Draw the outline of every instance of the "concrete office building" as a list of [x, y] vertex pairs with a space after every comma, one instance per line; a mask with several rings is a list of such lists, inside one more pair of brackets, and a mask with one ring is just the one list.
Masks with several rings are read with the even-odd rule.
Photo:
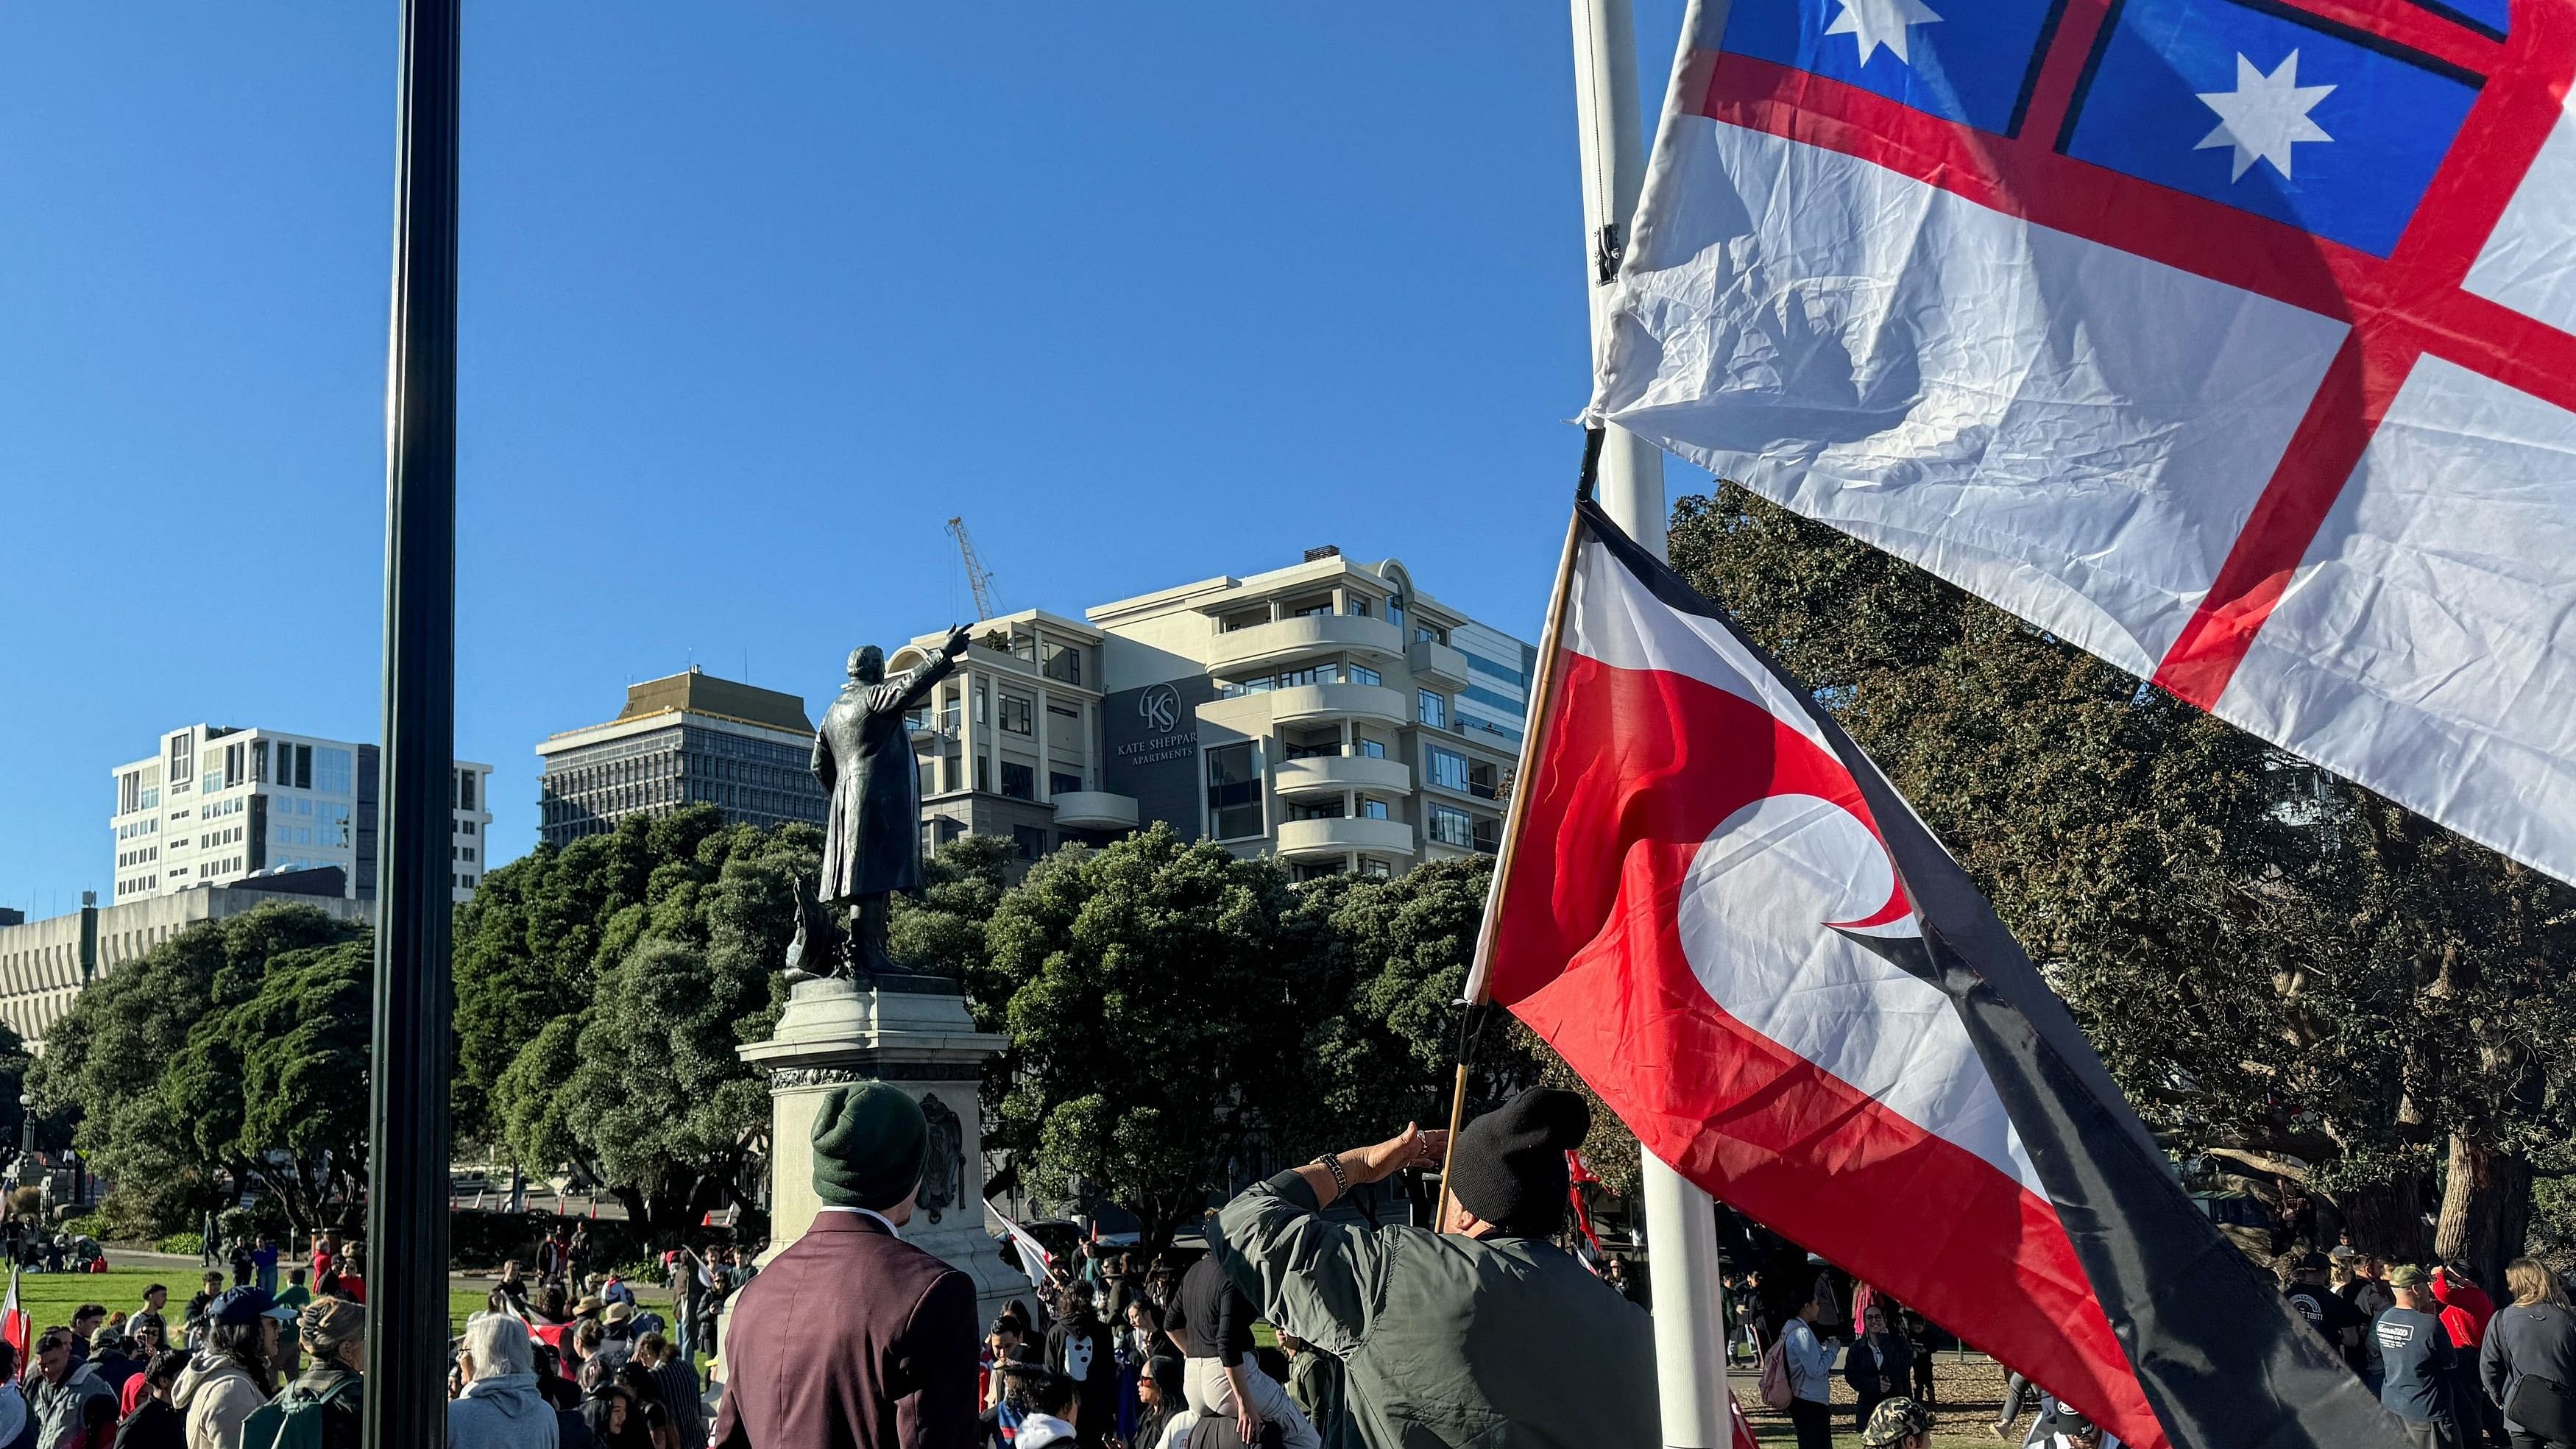
[[[1277, 855], [1303, 877], [1346, 870], [1379, 875], [1498, 848], [1507, 783], [1517, 760], [1535, 649], [1420, 592], [1400, 561], [1359, 564], [1318, 548], [1303, 563], [1267, 573], [1205, 580], [1086, 609], [1087, 625], [1038, 611], [977, 623], [967, 661], [914, 722], [928, 845], [968, 832], [1010, 836], [1025, 860], [1070, 840], [1098, 840], [1145, 822], [1168, 821], [1187, 838], [1214, 838], [1242, 855]], [[889, 664], [920, 663], [941, 637], [923, 635]]]
[[106, 971], [142, 955], [198, 922], [221, 919], [277, 902], [309, 905], [343, 920], [371, 920], [373, 905], [350, 896], [344, 874], [335, 867], [251, 879], [237, 886], [179, 890], [101, 908], [86, 891], [80, 911], [28, 923], [17, 911], [0, 913], [0, 1017], [39, 1053], [47, 1029], [67, 1012], [81, 991]]
[[[271, 874], [337, 868], [348, 899], [373, 900], [378, 870], [378, 747], [256, 728], [198, 725], [166, 732], [157, 755], [114, 770], [115, 807], [111, 820], [116, 862], [112, 904], [121, 905]], [[489, 830], [488, 765], [459, 761], [452, 770], [451, 883], [453, 900], [467, 900], [483, 871]]]
[[666, 814], [697, 802], [717, 805], [730, 820], [764, 826], [823, 822], [829, 802], [810, 769], [814, 730], [800, 697], [709, 676], [694, 666], [686, 672], [630, 686], [621, 712], [609, 722], [555, 734], [536, 748], [542, 762], [540, 839], [560, 847], [582, 836], [607, 832], [629, 816]]

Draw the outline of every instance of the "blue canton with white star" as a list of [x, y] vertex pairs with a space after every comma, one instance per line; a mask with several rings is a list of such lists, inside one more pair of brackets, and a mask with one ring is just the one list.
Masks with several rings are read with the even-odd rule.
[[2123, 0], [2076, 101], [2062, 149], [2075, 158], [2269, 218], [2382, 257], [2391, 254], [2440, 167], [2478, 93], [2475, 79], [2371, 37], [2234, 0]]
[[2016, 123], [2054, 5], [2051, 0], [1736, 0], [1728, 19], [1722, 49], [1855, 85], [1926, 113], [2006, 135]]

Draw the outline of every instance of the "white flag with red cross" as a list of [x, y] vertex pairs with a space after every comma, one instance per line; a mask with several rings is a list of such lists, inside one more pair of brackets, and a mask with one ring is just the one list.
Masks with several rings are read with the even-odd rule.
[[2576, 117], [2576, 4], [2544, 0], [1694, 0], [1623, 270], [1589, 418], [1622, 426], [1778, 502], [1910, 560], [2201, 707], [2554, 875], [2576, 881]]

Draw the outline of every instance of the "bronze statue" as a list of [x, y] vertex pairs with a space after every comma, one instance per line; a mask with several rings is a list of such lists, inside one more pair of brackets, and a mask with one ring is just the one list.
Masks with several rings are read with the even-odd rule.
[[[887, 953], [886, 934], [892, 892], [922, 888], [919, 777], [905, 717], [951, 671], [968, 646], [967, 631], [953, 627], [938, 657], [889, 681], [880, 649], [866, 646], [849, 656], [849, 682], [822, 716], [810, 765], [830, 798], [819, 886], [812, 907], [800, 902], [798, 936], [788, 958], [793, 980], [829, 975], [861, 979], [910, 976]], [[846, 907], [850, 926], [835, 952], [829, 938], [842, 934], [832, 915]]]

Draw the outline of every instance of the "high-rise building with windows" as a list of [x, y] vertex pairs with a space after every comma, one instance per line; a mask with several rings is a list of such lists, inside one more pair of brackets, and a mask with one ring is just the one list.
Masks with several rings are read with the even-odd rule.
[[614, 720], [552, 735], [536, 749], [542, 761], [540, 839], [559, 847], [585, 835], [607, 832], [627, 816], [669, 813], [689, 804], [712, 803], [734, 820], [768, 827], [793, 822], [822, 823], [829, 802], [810, 769], [814, 732], [801, 697], [716, 678], [694, 667], [686, 672], [629, 686], [626, 703]]
[[[1343, 871], [1391, 876], [1420, 862], [1495, 851], [1524, 724], [1535, 648], [1423, 594], [1401, 562], [1358, 563], [1318, 548], [1301, 564], [1252, 576], [1213, 578], [1086, 609], [1087, 625], [1036, 610], [974, 625], [975, 648], [914, 720], [927, 845], [967, 832], [1009, 836], [1026, 860], [1070, 840], [1095, 841], [1146, 822], [1167, 821], [1188, 838], [1214, 838], [1243, 855], [1275, 854], [1302, 876]], [[922, 662], [941, 638], [925, 634], [889, 661], [890, 670]]]
[[[247, 878], [327, 868], [342, 870], [348, 899], [373, 900], [377, 873], [378, 747], [264, 729], [196, 724], [164, 733], [158, 754], [114, 770], [115, 905], [187, 890], [235, 884]], [[451, 882], [454, 900], [467, 900], [487, 864], [489, 765], [459, 761], [452, 768]]]

